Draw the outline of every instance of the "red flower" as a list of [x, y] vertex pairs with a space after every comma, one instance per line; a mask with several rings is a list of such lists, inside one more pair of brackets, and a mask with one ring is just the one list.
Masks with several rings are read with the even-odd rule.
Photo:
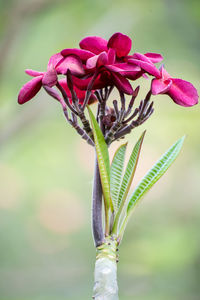
[[41, 88], [42, 86], [51, 88], [52, 87], [57, 84], [57, 74], [66, 74], [67, 70], [70, 69], [71, 73], [74, 75], [78, 76], [82, 76], [84, 73], [84, 68], [83, 68], [81, 60], [79, 58], [72, 55], [67, 57], [63, 59], [63, 57], [59, 52], [51, 57], [48, 63], [47, 70], [47, 72], [39, 72], [34, 70], [28, 69], [25, 72], [29, 75], [34, 77], [34, 78], [25, 84], [21, 89], [18, 96], [18, 104], [22, 104], [28, 101], [34, 97], [38, 92]]
[[[151, 89], [153, 95], [160, 94], [167, 94], [172, 98], [174, 102], [182, 106], [192, 106], [198, 103], [198, 96], [197, 91], [192, 84], [181, 79], [172, 78], [163, 67], [160, 70], [154, 65], [164, 59], [159, 53], [150, 53], [142, 54], [137, 52], [132, 55], [130, 53], [132, 45], [132, 41], [127, 35], [117, 32], [111, 36], [108, 41], [98, 36], [90, 36], [81, 40], [80, 44], [80, 49], [65, 49], [51, 57], [48, 63], [47, 72], [40, 72], [28, 69], [26, 73], [34, 78], [28, 82], [21, 88], [18, 98], [18, 102], [22, 104], [28, 101], [34, 97], [42, 87], [54, 98], [58, 100], [65, 109], [68, 96], [70, 102], [72, 102], [70, 90], [67, 85], [66, 79], [58, 80], [58, 74], [67, 75], [67, 79], [69, 79], [66, 71], [70, 70], [72, 84], [79, 100], [79, 104], [83, 104], [86, 90], [95, 90], [104, 88], [110, 86], [115, 86], [120, 92], [131, 95], [133, 94], [133, 88], [128, 80], [136, 80], [142, 76], [146, 78], [149, 74], [155, 78], [152, 80]], [[89, 104], [97, 100], [92, 91], [89, 101]], [[53, 87], [56, 84], [62, 95], [65, 99], [65, 102], [60, 95]], [[62, 94], [62, 87], [64, 90]]]
[[153, 64], [159, 62], [163, 59], [160, 54], [152, 53], [147, 53], [144, 55], [137, 53], [133, 55], [128, 55], [132, 46], [132, 41], [128, 36], [118, 32], [112, 35], [108, 41], [98, 36], [92, 36], [84, 38], [79, 44], [81, 49], [65, 49], [60, 53], [65, 57], [71, 55], [75, 55], [81, 59], [85, 70], [86, 76], [80, 79], [75, 76], [73, 78], [75, 84], [81, 89], [86, 90], [91, 79], [94, 74], [98, 74], [94, 82], [93, 87], [95, 89], [100, 89], [107, 86], [114, 85], [122, 92], [128, 94], [132, 94], [133, 90], [128, 80], [128, 79], [135, 80], [142, 76], [146, 72], [151, 75], [155, 76], [159, 76], [160, 72]]
[[133, 90], [129, 82], [126, 78], [126, 74], [134, 74], [142, 69], [138, 66], [125, 62], [123, 58], [130, 52], [132, 43], [129, 37], [120, 33], [116, 33], [107, 41], [100, 37], [95, 36], [89, 37], [84, 38], [80, 43], [80, 49], [65, 49], [60, 53], [65, 57], [73, 54], [79, 56], [83, 63], [87, 76], [82, 79], [78, 79], [73, 76], [74, 83], [81, 89], [86, 89], [92, 77], [95, 73], [98, 74], [94, 82], [93, 87], [95, 89], [103, 88], [110, 85], [114, 85], [121, 91], [127, 94], [132, 94]]

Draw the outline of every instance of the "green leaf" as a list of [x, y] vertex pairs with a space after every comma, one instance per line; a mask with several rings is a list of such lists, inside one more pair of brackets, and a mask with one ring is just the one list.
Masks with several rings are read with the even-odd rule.
[[92, 127], [94, 138], [98, 163], [100, 174], [102, 187], [103, 191], [105, 208], [106, 214], [108, 214], [108, 212], [110, 205], [112, 208], [112, 204], [110, 194], [110, 166], [109, 159], [108, 148], [101, 130], [90, 108], [88, 107], [87, 106], [89, 114], [92, 126]]
[[156, 163], [144, 177], [135, 190], [130, 198], [130, 200], [127, 209], [127, 215], [129, 215], [132, 211], [138, 201], [143, 197], [146, 192], [150, 190], [150, 189], [161, 177], [164, 174], [174, 161], [178, 155], [182, 147], [184, 139], [184, 137], [180, 138], [175, 144], [171, 146], [168, 150]]
[[127, 143], [119, 146], [119, 147], [116, 151], [113, 158], [110, 171], [110, 188], [111, 196], [114, 207], [114, 211], [117, 212], [118, 208], [118, 199], [120, 187], [121, 186], [122, 176], [124, 164], [125, 155], [127, 144]]
[[137, 165], [144, 137], [146, 131], [144, 131], [134, 147], [128, 162], [123, 178], [118, 196], [117, 203], [117, 208], [118, 210], [114, 220], [112, 231], [115, 235], [116, 233], [117, 235], [119, 222], [126, 200], [126, 198], [130, 188], [135, 172]]
[[132, 152], [127, 165], [122, 182], [119, 194], [118, 203], [118, 208], [122, 205], [123, 205], [126, 199], [128, 193], [134, 176], [138, 161], [144, 137], [146, 131], [145, 130], [137, 142]]

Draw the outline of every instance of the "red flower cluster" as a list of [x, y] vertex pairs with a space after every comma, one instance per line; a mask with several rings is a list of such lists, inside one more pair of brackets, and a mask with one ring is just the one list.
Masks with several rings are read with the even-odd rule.
[[89, 104], [95, 100], [94, 91], [110, 86], [114, 86], [122, 93], [132, 95], [134, 92], [129, 80], [136, 80], [142, 76], [146, 77], [148, 75], [153, 76], [151, 90], [153, 95], [162, 94], [166, 94], [170, 96], [174, 102], [182, 106], [192, 106], [198, 103], [198, 96], [197, 91], [194, 86], [190, 83], [181, 79], [172, 78], [162, 66], [159, 70], [155, 65], [163, 59], [161, 55], [156, 53], [148, 53], [144, 54], [138, 53], [130, 54], [132, 43], [131, 39], [127, 36], [121, 33], [115, 33], [108, 41], [100, 37], [95, 36], [84, 38], [80, 43], [80, 49], [76, 48], [70, 49], [65, 49], [51, 57], [48, 64], [46, 72], [39, 72], [31, 70], [26, 70], [26, 73], [34, 78], [24, 85], [19, 92], [18, 103], [22, 104], [32, 99], [43, 86], [48, 93], [56, 99], [61, 102], [62, 106], [65, 107], [65, 103], [53, 86], [62, 87], [70, 101], [72, 97], [71, 91], [67, 85], [66, 78], [58, 79], [58, 75], [66, 75], [69, 69], [76, 95], [79, 100], [79, 104], [83, 104], [86, 92], [88, 88], [92, 91], [89, 100]]

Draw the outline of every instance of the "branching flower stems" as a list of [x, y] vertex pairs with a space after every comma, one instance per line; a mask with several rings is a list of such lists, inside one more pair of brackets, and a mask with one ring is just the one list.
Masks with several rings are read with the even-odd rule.
[[[151, 95], [151, 91], [147, 93], [145, 99], [140, 101], [139, 107], [134, 108], [135, 100], [139, 91], [139, 87], [136, 88], [126, 109], [126, 101], [124, 93], [120, 92], [120, 107], [118, 107], [118, 103], [115, 99], [113, 102], [113, 107], [110, 107], [106, 104], [113, 89], [113, 86], [94, 91], [99, 103], [96, 118], [99, 124], [108, 146], [117, 139], [123, 138], [135, 128], [142, 124], [150, 117], [153, 112], [153, 102], [150, 102]], [[70, 73], [67, 74], [67, 81], [72, 95], [72, 101], [71, 104], [65, 92], [63, 91], [61, 86], [59, 86], [64, 100], [67, 105], [64, 109], [64, 114], [68, 122], [87, 143], [94, 147], [94, 140], [89, 120], [86, 118], [85, 113], [78, 104], [78, 100], [75, 92], [73, 89], [73, 84]], [[95, 167], [93, 191], [92, 217], [93, 223], [92, 221], [93, 234], [95, 245], [98, 246], [102, 244], [106, 236], [103, 232], [102, 219], [102, 191], [100, 178], [98, 170], [98, 166], [96, 161]], [[112, 219], [110, 225], [110, 231], [112, 231]], [[82, 125], [82, 129], [78, 123], [78, 119]], [[71, 114], [71, 119], [69, 116], [69, 110]], [[86, 96], [87, 98], [87, 91]]]

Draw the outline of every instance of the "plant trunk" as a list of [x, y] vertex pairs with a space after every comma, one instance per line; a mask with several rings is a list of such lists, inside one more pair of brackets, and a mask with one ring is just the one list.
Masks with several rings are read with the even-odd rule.
[[95, 267], [95, 272], [94, 276], [95, 278], [95, 282], [93, 292], [93, 299], [98, 300], [119, 300], [118, 295], [117, 272], [117, 265], [118, 259], [117, 250], [118, 252], [117, 246], [117, 242], [110, 237], [107, 237], [104, 242], [101, 246], [97, 247], [97, 251]]

